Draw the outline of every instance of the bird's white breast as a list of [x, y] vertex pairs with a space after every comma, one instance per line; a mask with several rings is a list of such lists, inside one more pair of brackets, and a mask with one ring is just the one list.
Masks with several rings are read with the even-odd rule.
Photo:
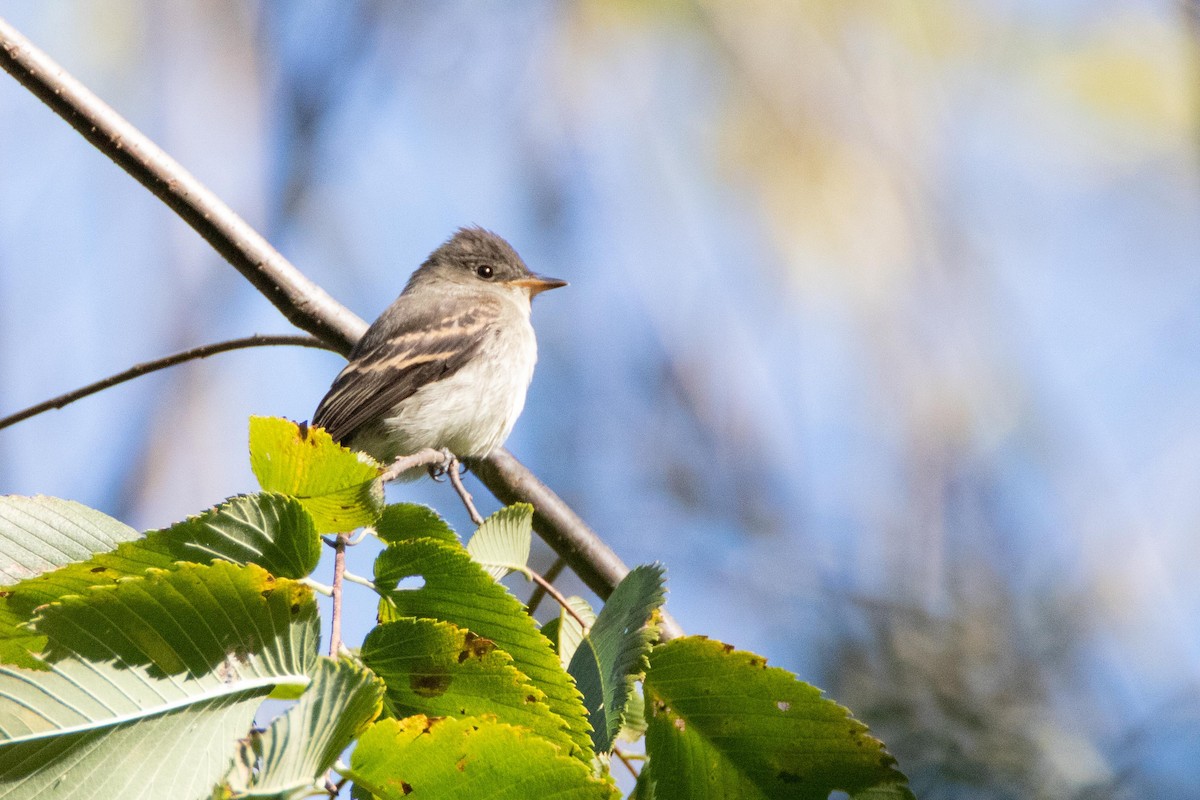
[[524, 301], [524, 308], [517, 302], [487, 331], [479, 349], [469, 362], [451, 376], [422, 387], [383, 420], [390, 449], [395, 448], [389, 457], [416, 452], [424, 447], [447, 448], [459, 457], [483, 457], [506, 440], [523, 408], [537, 358], [536, 340], [529, 319], [528, 299], [516, 298]]

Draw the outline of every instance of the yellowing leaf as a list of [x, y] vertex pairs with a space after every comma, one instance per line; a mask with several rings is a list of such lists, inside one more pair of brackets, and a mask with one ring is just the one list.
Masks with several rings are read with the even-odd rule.
[[312, 516], [320, 533], [344, 532], [375, 523], [383, 509], [383, 489], [379, 480], [380, 466], [369, 457], [338, 445], [323, 429], [304, 426], [282, 418], [252, 417], [250, 421], [251, 466], [263, 490], [289, 495], [300, 501]]

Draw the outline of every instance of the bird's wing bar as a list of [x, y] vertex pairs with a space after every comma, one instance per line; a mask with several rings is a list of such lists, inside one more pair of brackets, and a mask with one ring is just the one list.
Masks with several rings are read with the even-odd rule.
[[373, 347], [355, 355], [338, 376], [314, 413], [313, 424], [325, 428], [336, 441], [345, 441], [361, 426], [380, 417], [426, 384], [445, 379], [462, 368], [479, 349], [489, 328], [496, 321], [498, 309], [493, 306], [480, 306], [455, 312], [445, 304], [412, 317]]

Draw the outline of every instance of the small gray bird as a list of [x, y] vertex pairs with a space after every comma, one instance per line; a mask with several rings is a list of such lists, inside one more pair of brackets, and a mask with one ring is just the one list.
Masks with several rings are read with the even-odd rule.
[[[479, 227], [460, 229], [415, 271], [398, 299], [373, 323], [351, 353], [350, 359], [314, 412], [313, 423], [326, 429], [337, 442], [367, 453], [384, 464], [426, 448], [445, 450], [457, 457], [484, 457], [506, 440], [523, 407], [537, 357], [535, 334], [530, 323], [531, 299], [543, 291], [567, 285], [565, 281], [534, 275], [506, 240]], [[403, 474], [402, 480], [420, 477], [420, 469]]]

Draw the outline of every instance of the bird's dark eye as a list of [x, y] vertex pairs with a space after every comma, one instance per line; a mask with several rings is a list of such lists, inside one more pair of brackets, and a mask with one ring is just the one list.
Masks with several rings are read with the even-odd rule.
[[493, 269], [490, 265], [482, 264], [476, 267], [476, 273], [480, 278], [487, 279], [491, 279], [495, 273]]

